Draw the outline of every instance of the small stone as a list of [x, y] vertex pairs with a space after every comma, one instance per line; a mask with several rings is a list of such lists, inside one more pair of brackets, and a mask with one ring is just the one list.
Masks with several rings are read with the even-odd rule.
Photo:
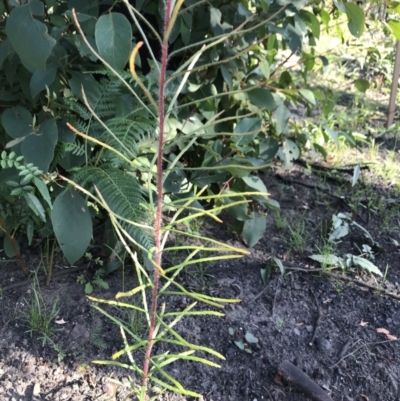
[[39, 396], [41, 388], [40, 390], [40, 383], [35, 383], [34, 385], [33, 392], [33, 396]]
[[295, 335], [300, 336], [300, 330], [298, 328], [294, 328], [293, 330], [294, 334], [297, 334]]
[[115, 383], [108, 381], [103, 385], [103, 390], [106, 395], [107, 393], [107, 396], [112, 398], [115, 397], [117, 389], [117, 385]]
[[330, 341], [327, 339], [323, 337], [318, 337], [315, 339], [315, 343], [321, 352], [328, 352], [332, 349], [332, 345]]

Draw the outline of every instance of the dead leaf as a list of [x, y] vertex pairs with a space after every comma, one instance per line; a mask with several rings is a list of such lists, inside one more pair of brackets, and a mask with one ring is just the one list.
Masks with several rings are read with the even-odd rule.
[[377, 328], [377, 332], [380, 333], [387, 335], [391, 334], [390, 333], [387, 329], [383, 328]]
[[278, 371], [275, 376], [273, 380], [275, 384], [277, 384], [283, 386], [282, 379], [282, 375], [278, 372], [280, 371]]
[[64, 324], [69, 323], [67, 322], [63, 319], [59, 319], [61, 320], [55, 320], [56, 325], [57, 324], [61, 324], [59, 325]]
[[305, 323], [301, 322], [299, 323], [297, 323], [294, 325], [298, 327], [303, 325]]
[[398, 338], [390, 334], [390, 332], [386, 329], [382, 328], [378, 328], [377, 331], [379, 333], [385, 334], [387, 339], [390, 341], [398, 340], [396, 339]]
[[360, 320], [362, 321], [358, 324], [363, 327], [368, 325], [368, 322], [366, 322], [362, 320]]
[[364, 394], [361, 394], [359, 395], [367, 401], [369, 401], [369, 397]]

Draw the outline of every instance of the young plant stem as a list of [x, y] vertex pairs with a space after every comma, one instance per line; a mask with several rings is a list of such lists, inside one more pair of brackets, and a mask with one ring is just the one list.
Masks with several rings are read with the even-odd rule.
[[[164, 91], [166, 76], [166, 72], [168, 60], [168, 35], [171, 18], [171, 8], [172, 0], [167, 0], [165, 4], [164, 35], [162, 44], [161, 65], [159, 79], [159, 94], [158, 103], [159, 125], [158, 153], [157, 158], [157, 202], [155, 226], [156, 265], [161, 266], [162, 255], [161, 242], [162, 211], [163, 189], [163, 145], [165, 117], [164, 110]], [[154, 339], [153, 339], [156, 320], [157, 304], [157, 300], [160, 272], [158, 267], [155, 267], [154, 272], [151, 306], [151, 312], [148, 338], [143, 368], [143, 380], [142, 385], [145, 392], [147, 393], [148, 377], [151, 353]]]

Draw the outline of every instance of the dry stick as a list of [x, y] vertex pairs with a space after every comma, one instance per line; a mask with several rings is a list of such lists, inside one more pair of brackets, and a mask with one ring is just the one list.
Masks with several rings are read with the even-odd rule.
[[368, 288], [373, 290], [378, 291], [387, 296], [400, 300], [400, 294], [396, 294], [386, 290], [382, 288], [379, 288], [371, 284], [366, 283], [361, 281], [355, 280], [355, 278], [339, 274], [328, 272], [318, 268], [307, 268], [292, 266], [286, 267], [287, 270], [291, 270], [304, 272], [309, 273], [323, 273], [327, 275], [336, 279], [345, 281], [356, 284], [359, 286]]
[[311, 288], [310, 291], [312, 294], [314, 298], [318, 313], [318, 316], [316, 322], [314, 326], [313, 333], [309, 344], [311, 347], [314, 343], [317, 332], [321, 318], [321, 309], [317, 298], [313, 290]]
[[272, 306], [272, 310], [271, 312], [273, 317], [275, 314], [275, 307], [276, 303], [277, 295], [279, 291], [281, 283], [281, 277], [283, 276], [279, 276], [277, 285], [275, 289], [275, 293], [273, 302]]
[[387, 343], [399, 341], [398, 339], [394, 340], [388, 340], [377, 342], [372, 342], [364, 344], [358, 347], [353, 351], [347, 354], [340, 359], [333, 365], [332, 365], [328, 368], [332, 369], [338, 365], [345, 359], [350, 356], [354, 355], [356, 352], [362, 348], [370, 346], [375, 346]]
[[[34, 280], [34, 278], [31, 278], [20, 282], [11, 284], [3, 287], [0, 286], [1, 289], [3, 293], [9, 290], [10, 290], [21, 287], [31, 284]], [[54, 278], [58, 278], [65, 275], [83, 270], [87, 268], [87, 266], [78, 266], [80, 267], [66, 269], [53, 273], [52, 277]], [[45, 275], [41, 275], [37, 277], [38, 281], [42, 281], [46, 280], [47, 276]]]
[[286, 380], [292, 383], [302, 391], [306, 395], [312, 399], [316, 401], [333, 401], [331, 397], [318, 385], [307, 375], [302, 371], [288, 361], [283, 361], [278, 368], [278, 373]]
[[53, 240], [52, 250], [51, 248], [50, 262], [48, 268], [48, 273], [46, 282], [46, 286], [47, 286], [51, 283], [50, 282], [52, 275], [53, 264], [55, 248], [57, 242], [55, 237]]

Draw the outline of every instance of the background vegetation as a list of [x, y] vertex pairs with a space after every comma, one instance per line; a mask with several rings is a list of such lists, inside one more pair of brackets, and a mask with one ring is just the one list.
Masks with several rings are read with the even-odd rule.
[[[158, 290], [157, 274], [162, 273], [161, 252], [170, 231], [183, 235], [176, 225], [185, 224], [198, 215], [216, 217], [223, 209], [235, 219], [232, 226], [250, 248], [254, 246], [265, 233], [267, 210], [279, 211], [279, 203], [268, 196], [266, 187], [257, 172], [267, 170], [277, 159], [284, 170], [303, 154], [318, 153], [324, 159], [341, 144], [358, 147], [361, 138], [335, 107], [347, 89], [318, 82], [318, 73], [332, 69], [332, 43], [360, 46], [354, 39], [375, 34], [374, 27], [381, 26], [376, 41], [334, 64], [333, 71], [343, 67], [348, 78], [346, 85], [353, 85], [362, 93], [389, 80], [392, 72], [393, 46], [389, 34], [400, 36], [396, 16], [400, 10], [398, 3], [385, 4], [374, 2], [361, 5], [350, 2], [327, 3], [299, 1], [167, 1], [165, 10], [163, 1], [117, 1], [1, 1], [0, 87], [1, 117], [0, 223], [4, 251], [8, 257], [16, 256], [25, 274], [30, 274], [20, 255], [22, 246], [44, 237], [52, 243], [51, 254], [59, 248], [71, 266], [82, 257], [93, 240], [94, 227], [102, 227], [103, 233], [98, 241], [111, 253], [130, 252], [137, 267], [139, 286], [133, 291], [143, 293], [143, 307], [132, 308], [145, 314], [150, 329], [147, 341], [133, 336], [146, 350], [145, 365], [149, 358], [154, 331], [162, 338], [169, 334], [193, 351], [197, 348], [178, 339], [172, 328], [188, 311], [175, 320], [162, 309], [156, 317]], [[201, 249], [194, 246], [191, 256], [168, 271], [172, 276], [160, 290], [161, 295], [167, 294], [174, 279]], [[177, 358], [163, 356], [152, 360], [157, 372]], [[218, 307], [227, 300], [215, 301], [199, 294], [190, 294], [194, 299]], [[244, 253], [216, 242], [208, 251]], [[161, 213], [174, 217], [163, 229], [165, 236], [161, 237]], [[165, 388], [184, 391], [172, 378], [164, 376], [170, 384], [163, 384]], [[303, 234], [290, 229], [300, 251]], [[301, 109], [305, 116], [319, 115], [314, 121], [295, 118]], [[354, 163], [353, 186], [359, 178], [360, 163]], [[152, 287], [151, 308], [146, 306], [146, 289]], [[110, 262], [103, 271], [107, 274], [119, 266]], [[148, 371], [135, 369], [143, 375], [145, 390]], [[320, 46], [321, 35], [333, 39], [324, 41], [326, 48]], [[346, 226], [346, 218], [339, 218], [338, 228]], [[201, 256], [196, 262], [218, 260]], [[370, 265], [359, 261], [368, 270], [377, 273]], [[180, 358], [189, 358], [190, 354], [179, 354]], [[178, 245], [168, 251], [180, 251]]]

